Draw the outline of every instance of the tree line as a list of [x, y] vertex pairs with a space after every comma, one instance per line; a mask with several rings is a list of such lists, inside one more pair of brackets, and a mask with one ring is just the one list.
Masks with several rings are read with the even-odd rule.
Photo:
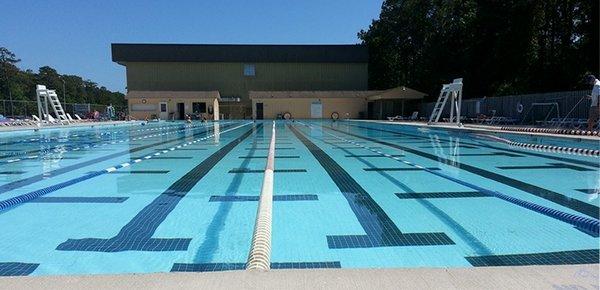
[[358, 36], [368, 47], [370, 56], [369, 71], [369, 84], [372, 89], [383, 89], [403, 85], [428, 93], [433, 98], [438, 96], [441, 84], [450, 82], [453, 78], [464, 77], [464, 97], [476, 97], [569, 90], [590, 88], [581, 82], [583, 76], [589, 73], [597, 74], [599, 65], [599, 0], [513, 0], [491, 1], [461, 0], [385, 0], [382, 5], [380, 17], [372, 22], [368, 29], [359, 32]]
[[[20, 61], [14, 53], [4, 47], [0, 47], [0, 99], [8, 100], [10, 99], [20, 101], [35, 101], [36, 97], [35, 86], [40, 83], [51, 89], [55, 89], [61, 101], [64, 102], [63, 96], [66, 96], [66, 103], [86, 103], [106, 105], [112, 104], [113, 106], [120, 107], [126, 106], [126, 101], [123, 94], [119, 92], [112, 92], [103, 86], [99, 86], [94, 82], [75, 75], [59, 74], [54, 68], [47, 66], [40, 67], [37, 72], [30, 70], [21, 70], [17, 65]], [[64, 92], [63, 89], [63, 81], [64, 83]]]

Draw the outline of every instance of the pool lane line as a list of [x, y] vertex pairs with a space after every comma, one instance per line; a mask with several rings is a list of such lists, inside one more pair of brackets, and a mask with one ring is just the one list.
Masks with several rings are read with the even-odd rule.
[[[202, 131], [194, 133], [192, 136], [184, 136], [137, 147], [122, 151], [117, 152], [102, 156], [89, 160], [67, 166], [41, 174], [36, 175], [1, 185], [0, 186], [0, 194], [49, 178], [73, 171], [80, 168], [100, 162], [147, 149], [158, 146], [162, 146], [171, 143], [188, 138], [198, 136], [201, 134], [208, 132], [211, 127], [207, 127], [205, 128], [196, 128], [191, 130], [202, 129], [207, 129]], [[231, 126], [227, 126], [226, 128]]]
[[[202, 242], [196, 247], [194, 256], [192, 260], [192, 264], [204, 261], [210, 261], [214, 259], [214, 254], [217, 250], [220, 243], [220, 239], [223, 237], [222, 232], [228, 217], [232, 209], [233, 205], [228, 203], [221, 203], [218, 207], [210, 220], [210, 222], [204, 231]], [[227, 186], [224, 192], [225, 196], [235, 196], [240, 191], [240, 187], [245, 179], [247, 177], [243, 174], [235, 174]], [[254, 128], [252, 136], [264, 136], [264, 124], [257, 122]], [[239, 166], [247, 167], [251, 160], [243, 160]], [[248, 140], [254, 145], [256, 141], [252, 137]]]
[[[448, 192], [444, 193], [432, 194], [425, 193], [426, 196], [422, 196], [423, 193], [416, 192], [409, 187], [392, 176], [388, 173], [379, 171], [378, 174], [385, 178], [399, 188], [405, 191], [404, 197], [412, 198], [436, 217], [449, 228], [468, 246], [478, 255], [489, 255], [493, 254], [492, 250], [454, 219], [427, 199], [432, 197], [439, 198], [447, 198], [452, 196], [455, 194]], [[462, 193], [458, 192], [456, 194], [462, 197], [484, 197], [493, 198], [477, 191], [475, 192]], [[375, 167], [372, 163], [362, 158], [357, 158], [359, 161], [368, 166]], [[401, 200], [403, 196], [396, 193], [395, 195]], [[325, 143], [331, 143], [323, 139], [321, 140]], [[379, 154], [377, 155], [385, 158], [387, 157]]]
[[[110, 141], [100, 144], [89, 146], [89, 144], [95, 144], [95, 142], [84, 143], [84, 146], [75, 147], [67, 144], [63, 147], [61, 145], [57, 145], [52, 148], [27, 151], [22, 155], [41, 152], [45, 154], [54, 153], [60, 153], [64, 152], [77, 151], [83, 149], [95, 148], [103, 146], [132, 141], [146, 139], [150, 137], [156, 137], [176, 133], [187, 129], [196, 128], [202, 128], [206, 126], [188, 126], [178, 130], [174, 130], [158, 134], [146, 135], [139, 135], [135, 138], [116, 141]], [[17, 162], [23, 160], [35, 159], [41, 156], [39, 155], [34, 155], [18, 158], [16, 158], [4, 161], [0, 161], [0, 165], [4, 164]], [[7, 155], [3, 156], [0, 156], [0, 159], [3, 159], [11, 157], [11, 155]], [[65, 147], [71, 147], [70, 149], [63, 151], [58, 150]]]
[[[385, 156], [389, 158], [423, 170], [440, 177], [453, 181], [457, 183], [481, 192], [501, 199], [516, 205], [572, 225], [587, 232], [597, 235], [600, 233], [600, 221], [597, 219], [580, 216], [554, 209], [523, 200], [495, 191], [490, 190], [450, 176], [442, 173], [427, 169], [427, 168], [391, 155], [380, 151], [371, 149], [368, 147], [361, 144], [350, 141], [336, 135], [323, 131], [324, 132], [347, 142], [364, 148], [368, 150]], [[335, 131], [337, 130], [330, 128], [328, 128]]]
[[255, 223], [250, 250], [247, 258], [246, 269], [251, 270], [267, 271], [270, 270], [271, 258], [272, 215], [273, 195], [274, 172], [275, 166], [276, 131], [275, 120], [272, 124], [271, 140], [268, 150], [268, 156], [265, 167], [261, 191], [259, 195], [259, 202], [256, 215]]
[[341, 235], [327, 235], [327, 244], [330, 249], [364, 248], [385, 247], [416, 246], [426, 246], [455, 245], [454, 241], [443, 232], [414, 232], [408, 233], [402, 232], [399, 228], [383, 209], [363, 187], [337, 162], [307, 137], [305, 133], [288, 123], [290, 130], [308, 150], [334, 183], [352, 211], [365, 234]]
[[[117, 141], [113, 141], [105, 142], [101, 144], [96, 144], [94, 142], [85, 143], [85, 145], [81, 146], [75, 147], [65, 144], [65, 148], [66, 147], [72, 147], [61, 152], [59, 149], [64, 147], [60, 147], [60, 145], [57, 145], [52, 148], [27, 151], [23, 155], [34, 153], [43, 153], [41, 154], [28, 156], [1, 161], [0, 160], [0, 165], [8, 164], [26, 160], [36, 159], [52, 153], [62, 153], [74, 151], [84, 150], [122, 143], [130, 141], [134, 141], [167, 135], [178, 133], [185, 130], [190, 129], [206, 128], [209, 125], [202, 125], [200, 126], [189, 126], [177, 130], [173, 130], [166, 132], [148, 135], [140, 135], [136, 137], [130, 139], [126, 139]], [[9, 154], [5, 156], [0, 156], [0, 159], [3, 159], [11, 157]], [[89, 147], [89, 144], [95, 144], [95, 145]]]
[[[90, 129], [78, 130], [74, 132], [80, 132], [83, 134], [71, 134], [67, 137], [76, 137], [85, 138], [89, 136], [103, 136], [107, 135], [129, 133], [136, 132], [153, 131], [163, 129], [167, 129], [179, 126], [184, 124], [162, 126], [160, 127], [153, 127], [142, 129], [132, 130], [128, 130], [132, 128], [131, 127], [139, 125], [140, 122], [136, 122], [130, 124], [120, 130], [109, 132], [103, 132], [95, 133], [85, 132], [85, 131]], [[0, 146], [18, 144], [22, 143], [40, 141], [39, 143], [51, 143], [64, 138], [65, 137], [57, 137], [47, 138], [38, 137], [34, 138], [28, 138], [22, 139], [15, 141], [11, 141], [0, 143]], [[68, 129], [67, 127], [63, 129]]]
[[[166, 251], [187, 251], [192, 238], [178, 238], [174, 237], [164, 238], [153, 238], [155, 232], [164, 221], [177, 206], [182, 199], [226, 156], [237, 146], [253, 133], [252, 127], [234, 139], [214, 152], [196, 165], [157, 196], [141, 210], [126, 224], [121, 229], [115, 236], [108, 238], [91, 238], [69, 239], [55, 247], [59, 251], [81, 251], [104, 252], [139, 251], [151, 251], [155, 252]], [[250, 122], [227, 130], [228, 132], [254, 123]], [[263, 125], [258, 123], [257, 127]]]
[[[90, 173], [80, 177], [69, 180], [50, 186], [11, 198], [6, 200], [0, 201], [0, 211], [2, 211], [44, 195], [83, 181], [102, 175], [113, 172], [119, 169], [128, 167], [132, 165], [175, 150], [200, 142], [213, 137], [216, 133], [213, 133], [204, 137], [175, 146], [163, 151], [144, 156], [143, 158], [136, 159], [129, 162], [122, 163], [102, 170]], [[219, 134], [223, 134], [250, 124], [252, 123], [246, 123], [235, 127], [227, 129]]]
[[[584, 165], [596, 168], [599, 167], [597, 163], [581, 160], [574, 159], [563, 157], [553, 156], [531, 152], [523, 150], [517, 150], [504, 148], [491, 145], [487, 144], [479, 144], [467, 142], [462, 142], [460, 143], [465, 144], [483, 147], [507, 152], [515, 154], [528, 155], [543, 158], [566, 162], [571, 163], [577, 165]], [[346, 126], [353, 127], [382, 132], [386, 132], [402, 136], [409, 136], [420, 139], [430, 140], [430, 138], [413, 134], [414, 133], [407, 133], [384, 129], [358, 125], [350, 124], [351, 122], [343, 121]], [[447, 139], [440, 139], [446, 142], [450, 141]], [[379, 125], [385, 126], [389, 126], [391, 125], [381, 124]]]
[[[78, 147], [67, 145], [65, 147], [61, 147], [57, 146], [53, 148], [46, 149], [32, 150], [27, 153], [42, 153], [42, 154], [26, 156], [24, 157], [11, 159], [3, 161], [0, 161], [0, 166], [2, 165], [9, 164], [21, 161], [30, 160], [44, 157], [51, 154], [58, 153], [63, 153], [83, 150], [87, 150], [97, 148], [123, 143], [131, 141], [135, 141], [179, 133], [183, 131], [189, 130], [194, 130], [202, 128], [205, 128], [209, 125], [205, 125], [201, 126], [190, 126], [176, 130], [171, 131], [167, 132], [148, 135], [141, 135], [135, 138], [116, 141], [107, 142], [100, 144], [96, 144], [93, 142], [87, 143], [83, 146], [78, 146]], [[62, 151], [58, 150], [66, 147], [70, 147]], [[95, 144], [91, 146], [90, 144]]]
[[[458, 162], [425, 152], [408, 147], [385, 141], [363, 136], [326, 126], [322, 127], [331, 130], [336, 131], [341, 133], [398, 149], [435, 161], [463, 170], [523, 191], [530, 194], [550, 201], [578, 212], [588, 216], [597, 220], [600, 210], [597, 206], [569, 197], [557, 192], [502, 175], [497, 173], [463, 163]], [[378, 129], [370, 128], [366, 129], [378, 131]], [[520, 152], [524, 155], [528, 152]]]

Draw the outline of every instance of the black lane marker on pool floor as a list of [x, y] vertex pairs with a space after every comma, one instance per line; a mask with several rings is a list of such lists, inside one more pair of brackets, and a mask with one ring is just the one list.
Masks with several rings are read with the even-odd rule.
[[485, 197], [492, 197], [486, 194], [476, 191], [468, 191], [466, 192], [422, 192], [400, 193], [396, 193], [396, 196], [401, 199], [428, 199], [449, 198], [462, 198]]
[[[228, 173], [263, 173], [266, 171], [263, 169], [259, 169], [239, 168], [234, 168], [236, 169], [229, 170]], [[305, 169], [276, 169], [275, 168], [274, 173], [296, 173], [307, 172], [307, 170]]]
[[[362, 158], [389, 158], [385, 156], [377, 154], [368, 154], [362, 155], [352, 154], [350, 155], [345, 155], [345, 157]], [[406, 155], [400, 154], [398, 155], [392, 155], [390, 156], [397, 157], [403, 157]]]
[[[350, 150], [355, 149], [363, 149], [364, 151], [364, 148], [360, 147], [351, 147], [335, 146], [337, 147], [332, 147], [332, 149], [352, 149]], [[371, 147], [370, 145], [370, 148], [382, 148], [380, 147], [376, 147], [378, 146]]]
[[[421, 171], [426, 170], [422, 168], [410, 167], [406, 167], [404, 168], [363, 168], [364, 171]], [[431, 170], [441, 170], [440, 168], [434, 167], [429, 167], [426, 169]]]
[[[533, 156], [571, 163], [575, 165], [582, 165], [590, 166], [595, 168], [599, 167], [597, 162], [588, 162], [588, 161], [555, 156], [542, 154], [529, 151], [514, 150], [490, 145], [486, 144], [478, 144], [467, 142], [462, 141], [461, 143], [466, 145], [470, 145], [487, 148], [506, 152], [514, 154], [517, 154]], [[383, 129], [361, 126], [357, 125], [353, 125], [346, 123], [345, 125], [350, 127], [354, 127], [366, 129], [375, 131], [391, 133], [400, 136], [415, 136], [410, 138], [430, 140], [430, 138], [421, 136], [414, 135], [409, 133], [402, 133], [395, 131]], [[376, 137], [379, 139], [387, 139], [382, 137]], [[450, 141], [445, 139], [439, 139], [445, 141]]]
[[600, 194], [600, 188], [597, 188], [593, 189], [576, 189], [577, 191], [587, 194]]
[[[427, 199], [415, 199], [415, 201], [424, 207], [448, 228], [452, 230], [457, 237], [464, 241], [464, 243], [470, 247], [473, 251], [479, 255], [489, 255], [493, 253], [486, 245], [454, 219], [445, 211], [436, 206]], [[386, 179], [405, 193], [411, 194], [412, 193], [418, 193], [406, 184], [400, 181], [395, 177], [384, 171], [378, 171], [377, 174]], [[374, 167], [376, 166], [366, 159], [362, 158], [357, 158], [358, 161], [370, 167]]]
[[503, 152], [494, 152], [492, 153], [463, 153], [453, 154], [453, 156], [465, 156], [469, 157], [474, 156], [497, 156], [514, 157], [518, 158], [519, 157], [525, 157], [522, 155], [515, 154]]
[[527, 165], [519, 166], [497, 166], [496, 168], [502, 169], [505, 170], [521, 170], [542, 169], [568, 169], [578, 171], [594, 171], [593, 169], [583, 168], [585, 167], [576, 166], [568, 164], [560, 163], [548, 163], [548, 165], [544, 165], [526, 166]]
[[[212, 272], [221, 271], [244, 270], [247, 264], [243, 263], [188, 263], [190, 264], [182, 263], [175, 263], [170, 272]], [[328, 261], [326, 262], [272, 262], [270, 265], [271, 269], [307, 269], [330, 268], [341, 268], [341, 265], [339, 261]]]
[[[238, 195], [234, 196], [211, 196], [208, 202], [238, 202], [255, 201], [259, 201], [260, 196], [247, 196]], [[293, 194], [291, 195], [273, 195], [273, 201], [311, 201], [318, 200], [318, 196], [309, 194]]]
[[[265, 159], [268, 157], [266, 156], [241, 156], [238, 158], [243, 159]], [[300, 158], [300, 156], [281, 156], [283, 155], [277, 156], [277, 155], [273, 158], [288, 159], [293, 159]]]
[[[457, 147], [461, 148], [472, 149], [479, 149], [479, 147], [468, 145], [462, 145], [458, 144], [460, 145], [447, 145], [429, 146], [419, 146], [419, 148], [428, 149], [442, 148], [447, 149], [453, 149]], [[404, 142], [399, 142], [402, 143]]]
[[[186, 151], [192, 151], [209, 150], [206, 148], [178, 148], [177, 151], [181, 151], [179, 150]], [[171, 150], [168, 148], [164, 148], [166, 149], [154, 149], [157, 151]]]
[[[210, 127], [201, 127], [197, 129], [206, 129], [189, 136], [184, 136], [164, 141], [154, 143], [122, 151], [117, 152], [75, 164], [67, 166], [41, 174], [35, 175], [31, 177], [11, 182], [0, 186], [0, 194], [40, 181], [72, 171], [81, 168], [111, 159], [140, 151], [157, 146], [168, 144], [192, 137], [196, 137], [209, 131]], [[233, 126], [233, 125], [225, 126], [223, 129]]]
[[293, 126], [288, 125], [290, 129], [302, 143], [303, 143], [332, 179], [348, 202], [357, 219], [366, 233], [366, 235], [339, 235], [327, 236], [327, 240], [329, 248], [358, 248], [404, 246], [447, 245], [455, 244], [444, 232], [422, 233], [403, 233], [394, 223], [379, 205], [362, 186], [356, 182], [353, 177], [328, 155]]
[[121, 203], [128, 199], [128, 197], [55, 197], [41, 196], [29, 202], [34, 203]]
[[518, 254], [496, 255], [478, 256], [474, 256], [466, 257], [467, 261], [472, 265], [476, 267], [497, 266], [516, 266], [539, 265], [556, 265], [589, 264], [596, 264], [600, 262], [599, 256], [600, 254], [600, 250], [596, 249], [589, 249], [585, 250], [578, 250], [540, 253]]
[[[193, 157], [185, 156], [186, 157], [172, 156], [156, 156], [146, 160], [184, 160], [193, 159]], [[141, 157], [137, 157], [131, 158], [132, 160], [141, 159], [143, 158], [143, 156]]]
[[[245, 148], [245, 150], [269, 150], [269, 148], [267, 147], [258, 147], [254, 148]], [[275, 150], [292, 150], [296, 148], [288, 147], [276, 147]]]
[[0, 262], [0, 276], [26, 276], [32, 273], [40, 264], [34, 263], [9, 262]]
[[252, 128], [243, 134], [215, 152], [179, 179], [143, 209], [128, 223], [124, 226], [116, 236], [108, 239], [98, 238], [70, 239], [60, 244], [56, 249], [62, 251], [83, 251], [106, 252], [135, 251], [187, 251], [191, 238], [153, 238], [154, 232], [192, 188], [221, 160], [245, 139], [252, 135]]
[[[597, 206], [573, 199], [556, 192], [498, 174], [486, 170], [462, 163], [454, 161], [438, 156], [407, 147], [384, 141], [347, 132], [326, 126], [322, 127], [336, 132], [388, 146], [393, 148], [400, 149], [413, 154], [435, 161], [443, 163], [449, 166], [455, 167], [469, 172], [495, 181], [545, 199], [566, 207], [596, 219], [598, 218], [598, 212], [599, 208]], [[368, 129], [377, 130], [370, 128]]]
[[130, 170], [128, 171], [113, 171], [107, 174], [166, 174], [170, 172], [169, 170]]
[[23, 174], [27, 172], [25, 171], [0, 171], [0, 175], [14, 175]]

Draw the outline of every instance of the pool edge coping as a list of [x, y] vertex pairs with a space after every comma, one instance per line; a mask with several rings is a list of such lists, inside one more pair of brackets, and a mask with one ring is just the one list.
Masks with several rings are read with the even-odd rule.
[[90, 275], [0, 277], [0, 284], [7, 289], [59, 289], [74, 288], [78, 289], [101, 288], [156, 289], [178, 288], [189, 289], [193, 288], [222, 289], [304, 289], [359, 288], [396, 289], [400, 288], [489, 289], [497, 288], [500, 284], [505, 289], [532, 289], [581, 286], [586, 289], [597, 285], [600, 264], [575, 265], [525, 266], [507, 267], [456, 268], [389, 268], [367, 269], [327, 269], [256, 271], [234, 271], [191, 273], [169, 273]]

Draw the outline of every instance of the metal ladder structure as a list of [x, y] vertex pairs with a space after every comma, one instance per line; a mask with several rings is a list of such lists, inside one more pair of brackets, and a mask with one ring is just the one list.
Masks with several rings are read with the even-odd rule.
[[462, 126], [460, 119], [462, 99], [462, 89], [463, 85], [462, 78], [458, 78], [453, 80], [453, 82], [448, 84], [444, 84], [441, 89], [440, 94], [432, 112], [429, 119], [428, 124], [438, 123], [441, 116], [444, 110], [444, 108], [449, 98], [451, 99], [450, 117], [449, 120], [452, 123], [456, 123], [457, 126]]
[[47, 89], [45, 85], [36, 85], [36, 92], [38, 108], [38, 113], [41, 119], [48, 123], [52, 123], [49, 108], [50, 107], [52, 108], [54, 113], [58, 120], [62, 124], [70, 124], [68, 117], [66, 115], [58, 97], [55, 90], [51, 90]]

